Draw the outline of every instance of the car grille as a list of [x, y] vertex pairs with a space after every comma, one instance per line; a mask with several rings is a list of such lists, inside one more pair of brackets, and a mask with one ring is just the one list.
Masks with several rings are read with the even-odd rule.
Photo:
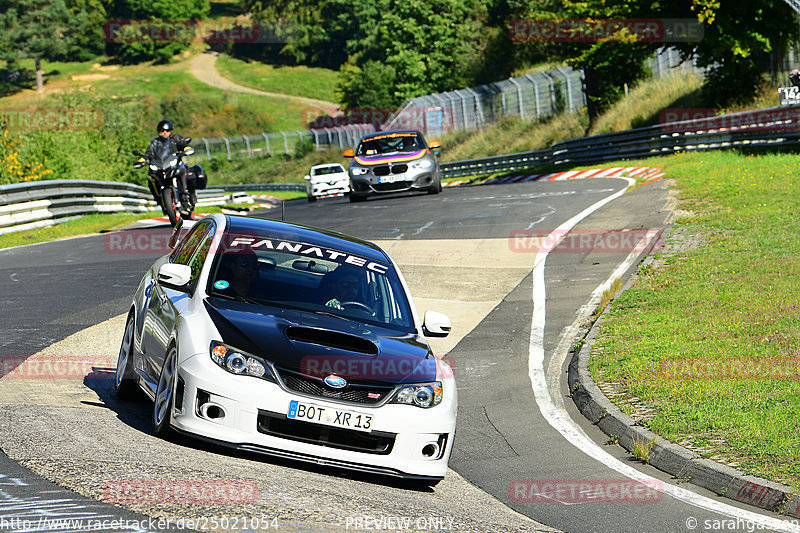
[[280, 378], [287, 389], [307, 395], [336, 401], [360, 404], [376, 405], [383, 402], [394, 391], [395, 387], [391, 385], [385, 385], [370, 383], [349, 382], [343, 389], [332, 389], [324, 385], [322, 379], [303, 375], [284, 369], [276, 368]]
[[387, 183], [380, 183], [372, 184], [372, 187], [377, 191], [381, 191], [404, 190], [411, 186], [411, 181], [397, 181], [399, 182]]
[[315, 424], [309, 422], [286, 419], [286, 415], [259, 410], [257, 425], [258, 432], [268, 435], [340, 449], [383, 455], [387, 455], [391, 453], [397, 434], [374, 431], [370, 433]]
[[388, 165], [381, 165], [383, 166], [378, 166], [373, 169], [373, 172], [375, 176], [384, 176], [389, 174], [390, 173], [390, 169]]
[[392, 166], [391, 170], [393, 174], [400, 174], [405, 173], [408, 169], [408, 165], [406, 164], [398, 164]]
[[404, 163], [402, 164], [395, 164], [390, 167], [389, 165], [382, 165], [374, 167], [373, 172], [375, 176], [385, 176], [391, 174], [400, 174], [404, 173], [408, 171], [408, 165]]

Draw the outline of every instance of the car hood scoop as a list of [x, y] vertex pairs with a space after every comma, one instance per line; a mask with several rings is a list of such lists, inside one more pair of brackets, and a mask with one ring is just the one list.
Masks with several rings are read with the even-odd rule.
[[401, 333], [393, 330], [346, 321], [338, 318], [282, 308], [252, 304], [212, 297], [204, 300], [209, 315], [225, 343], [263, 358], [281, 368], [307, 376], [324, 377], [333, 374], [362, 382], [407, 383], [431, 381], [437, 377], [437, 360], [424, 340], [412, 333]]
[[298, 326], [290, 326], [285, 329], [285, 336], [291, 340], [359, 353], [371, 355], [378, 355], [378, 346], [373, 342], [362, 337], [330, 330]]

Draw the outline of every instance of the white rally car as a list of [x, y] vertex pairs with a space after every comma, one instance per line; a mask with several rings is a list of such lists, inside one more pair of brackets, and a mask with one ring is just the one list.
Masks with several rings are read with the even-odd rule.
[[425, 338], [447, 336], [451, 321], [444, 315], [429, 310], [420, 322], [404, 279], [393, 260], [375, 244], [324, 230], [281, 222], [215, 214], [201, 220], [146, 272], [135, 294], [126, 323], [116, 371], [115, 390], [120, 398], [130, 397], [138, 386], [153, 400], [152, 425], [157, 435], [174, 430], [227, 446], [362, 471], [404, 477], [435, 485], [446, 473], [455, 433], [457, 393], [451, 368], [433, 353]]
[[314, 202], [319, 197], [340, 194], [348, 194], [350, 190], [350, 179], [348, 173], [341, 164], [336, 163], [313, 166], [310, 170], [310, 174], [305, 176], [307, 198], [309, 202]]

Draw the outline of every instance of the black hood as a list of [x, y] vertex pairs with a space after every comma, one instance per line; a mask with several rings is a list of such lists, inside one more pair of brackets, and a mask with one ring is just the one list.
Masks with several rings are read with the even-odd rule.
[[334, 374], [352, 381], [375, 382], [395, 384], [434, 381], [436, 377], [436, 359], [424, 339], [413, 333], [401, 333], [391, 329], [320, 314], [224, 299], [210, 296], [204, 301], [209, 315], [226, 344], [262, 358], [280, 368], [310, 376], [323, 377]]

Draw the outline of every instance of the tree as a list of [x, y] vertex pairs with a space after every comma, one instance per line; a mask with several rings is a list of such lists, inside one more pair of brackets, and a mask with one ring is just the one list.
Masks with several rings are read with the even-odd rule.
[[763, 72], [762, 65], [770, 52], [780, 52], [785, 50], [790, 42], [798, 38], [798, 16], [784, 0], [760, 0], [756, 2], [749, 0], [691, 0], [690, 14], [703, 24], [704, 31], [702, 41], [680, 45], [682, 52], [686, 55], [695, 54], [698, 65], [709, 68], [705, 92], [709, 101], [718, 105], [724, 105], [750, 98], [755, 94]]
[[35, 63], [37, 90], [43, 90], [43, 77], [41, 63], [42, 59], [52, 59], [64, 56], [75, 37], [79, 22], [68, 10], [63, 0], [15, 0], [5, 4], [9, 7], [4, 14], [0, 15], [0, 40], [2, 40], [2, 59], [12, 63], [22, 59], [33, 59]]
[[174, 55], [187, 48], [196, 35], [194, 23], [206, 17], [209, 9], [208, 0], [118, 0], [111, 14], [115, 18], [132, 22], [113, 31], [109, 30], [112, 43], [109, 48], [114, 54], [124, 61], [134, 62], [152, 60], [163, 63], [169, 61]]

